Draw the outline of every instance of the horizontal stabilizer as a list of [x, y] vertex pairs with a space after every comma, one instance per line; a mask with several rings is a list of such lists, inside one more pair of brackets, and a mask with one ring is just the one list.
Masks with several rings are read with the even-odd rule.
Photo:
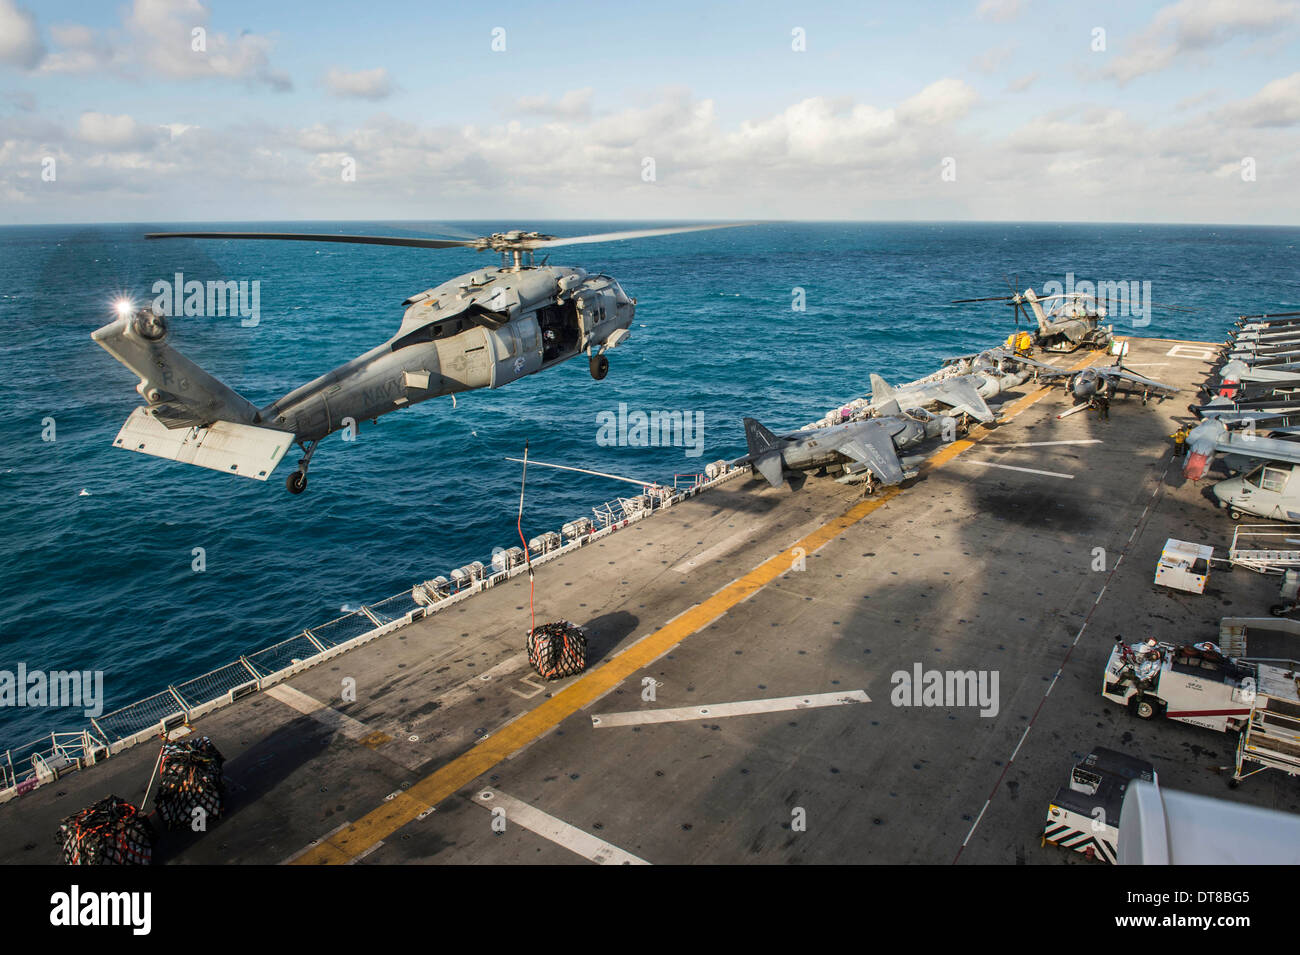
[[753, 468], [759, 472], [769, 483], [774, 488], [782, 487], [785, 483], [783, 458], [779, 451], [770, 451], [756, 457], [753, 461]]
[[182, 430], [169, 428], [154, 418], [147, 409], [140, 407], [133, 411], [114, 440], [114, 446], [257, 480], [266, 480], [293, 444], [294, 435], [288, 432], [217, 420], [211, 427], [193, 427]]

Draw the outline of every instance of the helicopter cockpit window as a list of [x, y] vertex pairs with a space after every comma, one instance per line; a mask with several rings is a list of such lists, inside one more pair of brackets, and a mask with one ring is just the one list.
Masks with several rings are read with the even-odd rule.
[[1286, 486], [1289, 471], [1278, 468], [1265, 466], [1262, 470], [1262, 476], [1260, 484], [1263, 490], [1281, 492]]
[[1261, 487], [1261, 477], [1263, 469], [1261, 468], [1248, 475], [1243, 478], [1245, 483], [1257, 488]]

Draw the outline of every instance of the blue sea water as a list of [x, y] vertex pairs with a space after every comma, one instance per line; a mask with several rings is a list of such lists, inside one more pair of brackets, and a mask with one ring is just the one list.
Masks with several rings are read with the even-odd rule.
[[[282, 486], [296, 453], [264, 484], [114, 449], [111, 440], [138, 400], [134, 376], [91, 342], [90, 332], [111, 319], [111, 303], [123, 294], [145, 302], [159, 278], [260, 280], [261, 323], [249, 329], [232, 317], [174, 319], [173, 342], [190, 357], [260, 406], [388, 338], [401, 320], [403, 298], [496, 259], [473, 251], [253, 242], [145, 242], [142, 234], [181, 226], [150, 224], [0, 228], [0, 669], [103, 669], [109, 710], [424, 580], [514, 543], [520, 468], [506, 461], [529, 443], [533, 458], [659, 481], [744, 452], [740, 417], [752, 414], [773, 427], [796, 427], [866, 390], [871, 371], [900, 382], [931, 371], [943, 358], [997, 343], [1012, 330], [1010, 309], [998, 304], [950, 307], [950, 299], [1003, 294], [1007, 278], [1039, 289], [1045, 281], [1150, 280], [1155, 301], [1199, 307], [1198, 312], [1154, 311], [1145, 328], [1117, 320], [1117, 332], [1219, 341], [1237, 313], [1300, 309], [1299, 229], [1202, 226], [1044, 224], [779, 224], [554, 250], [552, 262], [612, 273], [638, 302], [633, 338], [611, 355], [610, 377], [596, 383], [581, 358], [502, 389], [437, 399], [385, 417], [349, 445], [331, 436], [313, 460], [309, 490], [295, 498]], [[598, 447], [596, 415], [624, 403], [633, 409], [702, 412], [705, 453], [689, 458], [681, 448]], [[627, 489], [606, 479], [530, 468], [524, 534], [553, 529]], [[84, 726], [79, 710], [0, 708], [0, 751], [50, 730]], [[426, 235], [422, 222], [186, 224], [184, 228]], [[560, 236], [637, 227], [645, 223], [454, 223], [474, 236], [524, 225]], [[794, 288], [806, 290], [806, 312], [791, 310]], [[191, 570], [195, 547], [206, 549], [206, 571]], [[55, 419], [56, 441], [41, 440], [46, 418]]]

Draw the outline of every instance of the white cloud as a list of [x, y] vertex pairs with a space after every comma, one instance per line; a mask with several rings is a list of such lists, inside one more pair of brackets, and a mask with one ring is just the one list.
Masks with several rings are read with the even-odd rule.
[[1252, 127], [1288, 127], [1300, 124], [1300, 71], [1287, 77], [1274, 80], [1265, 85], [1259, 92], [1245, 101], [1225, 107], [1218, 115], [1228, 123]]
[[929, 126], [952, 122], [964, 116], [979, 98], [973, 88], [959, 79], [944, 78], [933, 83], [901, 104], [898, 110], [899, 121]]
[[91, 145], [110, 150], [139, 150], [151, 148], [162, 139], [159, 129], [142, 125], [129, 115], [108, 115], [95, 112], [86, 112], [79, 117], [77, 132], [78, 138]]
[[274, 45], [271, 37], [245, 32], [233, 37], [210, 30], [208, 9], [198, 0], [135, 0], [123, 18], [122, 30], [102, 33], [80, 24], [64, 24], [50, 30], [58, 46], [40, 66], [44, 73], [90, 73], [111, 69], [137, 78], [149, 72], [173, 79], [224, 78], [243, 81], [281, 91], [293, 88], [289, 76], [270, 67], [270, 53]]
[[35, 68], [46, 54], [46, 50], [37, 30], [34, 16], [26, 9], [17, 5], [16, 0], [0, 0], [0, 62], [28, 70]]
[[1035, 72], [1017, 78], [1009, 83], [1006, 88], [1006, 92], [1017, 93], [1026, 91], [1036, 82], [1039, 77], [1039, 73]]
[[337, 96], [373, 100], [379, 100], [388, 97], [392, 91], [392, 84], [387, 70], [382, 68], [350, 72], [332, 67], [325, 76], [325, 86]]
[[[1013, 131], [961, 122], [976, 101], [973, 89], [943, 79], [897, 104], [814, 96], [732, 123], [713, 102], [682, 89], [666, 90], [644, 105], [591, 115], [504, 115], [500, 120], [464, 125], [430, 124], [377, 113], [358, 125], [311, 124], [278, 127], [232, 119], [215, 126], [89, 113], [66, 129], [29, 113], [8, 114], [0, 147], [0, 195], [14, 198], [4, 219], [85, 221], [87, 210], [126, 221], [149, 219], [159, 207], [175, 208], [181, 217], [259, 218], [270, 208], [285, 218], [510, 218], [521, 223], [544, 218], [733, 218], [858, 218], [885, 217], [1160, 221], [1194, 216], [1202, 221], [1284, 221], [1300, 218], [1300, 196], [1287, 186], [1300, 178], [1300, 158], [1286, 150], [1266, 152], [1248, 125], [1240, 135], [1215, 112], [1158, 120], [1108, 107], [1068, 106], [1025, 121]], [[1240, 156], [1267, 156], [1269, 175], [1245, 191], [1237, 187]], [[53, 192], [39, 182], [40, 158], [59, 157], [59, 189]], [[339, 173], [344, 156], [357, 160], [357, 182], [344, 183]], [[940, 161], [956, 156], [958, 180], [941, 180]], [[642, 180], [642, 159], [656, 159], [657, 181]]]
[[1021, 11], [1021, 0], [982, 0], [976, 11], [978, 17], [996, 22], [1008, 22], [1018, 17]]
[[1160, 9], [1147, 27], [1125, 44], [1128, 52], [1114, 60], [1106, 69], [1107, 74], [1122, 84], [1141, 76], [1167, 69], [1179, 56], [1220, 46], [1238, 37], [1266, 35], [1295, 20], [1298, 6], [1293, 0], [1180, 0]]
[[568, 91], [555, 100], [545, 95], [521, 97], [515, 101], [514, 108], [520, 113], [566, 118], [583, 118], [591, 116], [593, 89], [590, 87]]

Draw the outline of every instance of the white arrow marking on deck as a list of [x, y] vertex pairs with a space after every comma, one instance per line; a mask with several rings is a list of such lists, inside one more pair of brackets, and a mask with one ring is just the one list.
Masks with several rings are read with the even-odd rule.
[[591, 716], [593, 726], [598, 728], [716, 718], [870, 702], [865, 690], [755, 700], [666, 709], [651, 709]]
[[1034, 469], [981, 461], [971, 460], [963, 460], [961, 463], [977, 465], [1040, 475], [1060, 478], [1065, 479], [1074, 479], [1074, 475], [1065, 473]]
[[477, 793], [474, 801], [488, 810], [503, 808], [508, 820], [593, 862], [600, 864], [627, 865], [649, 865], [646, 861], [515, 798], [490, 788]]
[[995, 449], [1002, 448], [1035, 447], [1065, 445], [1087, 445], [1104, 443], [1099, 439], [1073, 439], [1067, 440], [997, 444], [981, 444], [982, 447]]

